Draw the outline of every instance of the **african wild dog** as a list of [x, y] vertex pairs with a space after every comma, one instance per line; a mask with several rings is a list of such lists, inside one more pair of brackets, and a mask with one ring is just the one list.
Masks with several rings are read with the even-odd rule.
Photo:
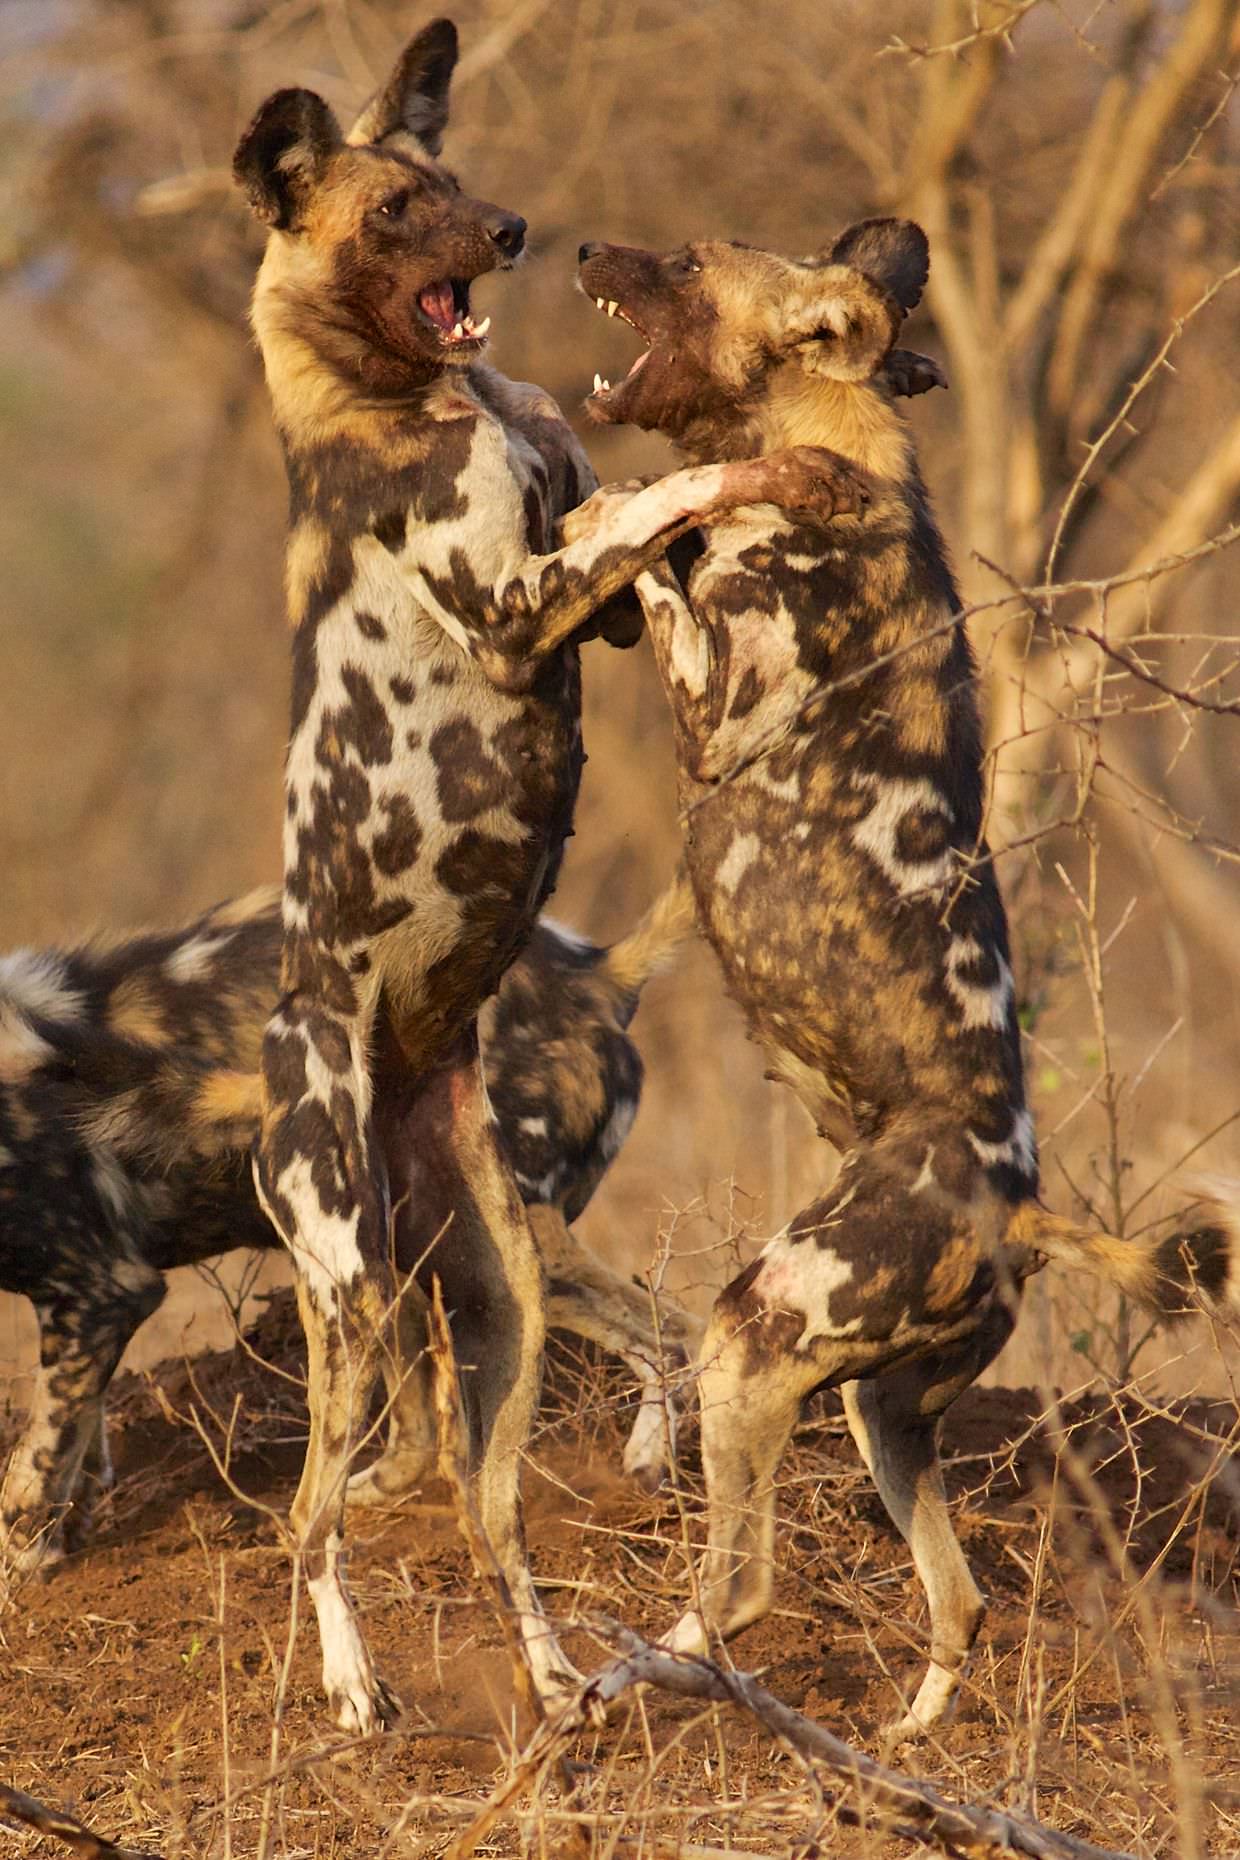
[[[41, 1368], [27, 1426], [0, 1487], [0, 1562], [14, 1575], [59, 1560], [68, 1523], [79, 1538], [88, 1517], [90, 1489], [110, 1478], [103, 1416], [106, 1388], [127, 1342], [164, 1297], [163, 1273], [239, 1246], [272, 1247], [280, 1243], [256, 1200], [248, 1156], [262, 1111], [257, 1070], [263, 1030], [277, 996], [282, 938], [278, 891], [270, 890], [208, 911], [185, 929], [69, 951], [23, 951], [0, 960], [0, 1290], [29, 1297], [41, 1322]], [[692, 926], [692, 901], [679, 880], [628, 936], [604, 950], [543, 918], [488, 1006], [483, 1061], [501, 1147], [514, 1168], [549, 1278], [547, 1321], [617, 1351], [637, 1373], [644, 1394], [623, 1463], [647, 1487], [658, 1483], [673, 1415], [664, 1412], [659, 1340], [675, 1364], [701, 1336], [697, 1322], [667, 1299], [655, 1334], [648, 1297], [576, 1241], [570, 1231], [629, 1133], [642, 1088], [642, 1061], [627, 1031], [646, 979], [669, 960]], [[407, 1200], [396, 1212], [394, 1250], [398, 1269], [407, 1272], [433, 1242]], [[382, 1501], [386, 1484], [382, 1458], [354, 1480], [354, 1500]]]
[[[581, 249], [583, 290], [636, 326], [649, 346], [625, 379], [588, 402], [594, 418], [659, 428], [691, 459], [740, 459], [797, 441], [829, 446], [867, 473], [869, 506], [825, 532], [767, 512], [739, 512], [638, 584], [674, 717], [689, 868], [704, 929], [778, 1079], [791, 1085], [844, 1156], [835, 1184], [777, 1235], [718, 1298], [702, 1351], [703, 1450], [709, 1497], [709, 1545], [701, 1589], [710, 1628], [730, 1634], [761, 1616], [771, 1602], [776, 1473], [803, 1399], [816, 1388], [840, 1384], [852, 1435], [910, 1549], [931, 1605], [931, 1665], [895, 1734], [911, 1734], [940, 1719], [951, 1705], [984, 1608], [950, 1524], [938, 1462], [938, 1419], [1010, 1335], [1023, 1278], [1049, 1256], [1096, 1267], [1153, 1311], [1167, 1316], [1198, 1294], [1215, 1313], [1240, 1309], [1240, 1225], [1234, 1205], [1211, 1201], [1163, 1241], [1122, 1241], [1050, 1215], [1038, 1201], [1037, 1149], [1026, 1099], [1005, 913], [983, 835], [980, 735], [974, 666], [949, 565], [885, 371], [905, 315], [917, 304], [928, 273], [928, 243], [912, 222], [875, 219], [851, 227], [815, 261], [799, 262], [724, 242], [693, 243], [665, 256], [601, 244]], [[677, 1647], [700, 1647], [706, 1625], [690, 1610], [673, 1631]], [[911, 358], [897, 351], [902, 390]]]
[[[260, 1197], [293, 1254], [309, 1350], [310, 1446], [291, 1517], [319, 1622], [325, 1687], [342, 1727], [369, 1731], [398, 1707], [376, 1674], [343, 1583], [340, 1528], [345, 1484], [385, 1311], [387, 1206], [408, 1193], [444, 1233], [422, 1275], [439, 1277], [452, 1318], [478, 1476], [479, 1517], [511, 1592], [539, 1691], [555, 1698], [572, 1675], [542, 1617], [524, 1552], [517, 1474], [537, 1392], [543, 1329], [538, 1259], [513, 1181], [495, 1146], [478, 1061], [476, 1019], [554, 885], [582, 768], [576, 633], [687, 525], [756, 498], [832, 513], [858, 504], [863, 492], [821, 452], [680, 472], [627, 501], [588, 540], [553, 550], [556, 521], [594, 486], [584, 456], [549, 397], [482, 364], [486, 330], [470, 312], [470, 282], [519, 256], [525, 222], [466, 195], [438, 159], [457, 42], [449, 21], [420, 32], [346, 138], [322, 99], [300, 88], [269, 97], [239, 143], [234, 168], [269, 236], [252, 307], [292, 493], [287, 580], [293, 639], [292, 732], [286, 770], [283, 996], [263, 1044], [265, 1103], [256, 1166]], [[421, 1375], [411, 1372], [394, 1415], [413, 1479], [425, 1459], [431, 1418]], [[400, 1308], [411, 1344], [422, 1325], [409, 1299]]]

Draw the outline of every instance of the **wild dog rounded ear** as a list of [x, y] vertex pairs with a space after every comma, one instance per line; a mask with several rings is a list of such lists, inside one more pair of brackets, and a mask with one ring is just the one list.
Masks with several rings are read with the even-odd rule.
[[888, 290], [907, 315], [919, 302], [929, 273], [929, 245], [924, 231], [913, 221], [894, 218], [873, 218], [856, 223], [839, 236], [824, 257], [829, 264], [847, 264], [864, 273]]
[[883, 367], [903, 320], [903, 312], [890, 292], [849, 265], [829, 262], [802, 267], [790, 301], [786, 301], [782, 329], [783, 346], [792, 348], [804, 372], [846, 381], [868, 380]]
[[384, 85], [364, 107], [346, 138], [353, 145], [372, 144], [401, 131], [412, 135], [431, 156], [439, 156], [449, 113], [449, 87], [458, 56], [458, 35], [453, 21], [443, 17], [430, 23], [408, 43]]
[[261, 221], [278, 230], [294, 230], [303, 215], [306, 202], [321, 179], [329, 155], [342, 144], [340, 128], [328, 105], [315, 93], [299, 87], [277, 91], [264, 102], [236, 147], [233, 164], [234, 176], [245, 191], [252, 210]]

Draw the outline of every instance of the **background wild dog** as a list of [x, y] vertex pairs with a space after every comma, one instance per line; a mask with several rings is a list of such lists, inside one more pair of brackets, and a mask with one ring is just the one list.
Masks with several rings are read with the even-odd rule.
[[[1022, 1278], [1049, 1256], [1097, 1266], [1156, 1315], [1173, 1316], [1198, 1297], [1217, 1314], [1240, 1311], [1240, 1226], [1235, 1199], [1204, 1201], [1162, 1240], [1122, 1241], [1048, 1214], [1039, 1203], [1037, 1152], [1025, 1091], [1005, 913], [983, 836], [980, 737], [973, 662], [946, 553], [884, 371], [905, 315], [917, 304], [929, 270], [927, 240], [910, 221], [878, 220], [855, 224], [816, 260], [802, 263], [726, 242], [697, 242], [665, 255], [603, 245], [582, 248], [581, 287], [639, 330], [648, 346], [624, 380], [591, 396], [592, 417], [660, 429], [691, 459], [740, 459], [795, 442], [827, 445], [867, 474], [870, 503], [826, 532], [765, 512], [738, 512], [638, 584], [674, 716], [689, 866], [703, 927], [778, 1079], [790, 1084], [844, 1156], [836, 1183], [789, 1224], [718, 1298], [702, 1351], [703, 1452], [710, 1502], [703, 1599], [710, 1628], [730, 1634], [762, 1615], [771, 1601], [775, 1475], [803, 1399], [817, 1387], [841, 1384], [849, 1426], [894, 1521], [908, 1541], [931, 1606], [931, 1664], [897, 1734], [932, 1725], [949, 1709], [984, 1609], [946, 1512], [936, 1444], [940, 1415], [996, 1354], [1014, 1324]], [[673, 1633], [680, 1648], [701, 1646], [706, 1626], [691, 1610]]]
[[[520, 255], [524, 221], [467, 195], [438, 160], [457, 41], [451, 22], [436, 21], [415, 38], [346, 138], [323, 100], [305, 89], [279, 91], [264, 103], [236, 149], [235, 172], [269, 235], [252, 309], [291, 488], [287, 589], [294, 634], [292, 728], [286, 771], [283, 997], [263, 1043], [264, 1113], [256, 1164], [261, 1199], [293, 1253], [309, 1352], [310, 1442], [292, 1517], [319, 1623], [326, 1689], [341, 1727], [369, 1731], [398, 1708], [375, 1672], [342, 1579], [340, 1525], [348, 1464], [377, 1365], [373, 1345], [385, 1308], [387, 1207], [409, 1193], [443, 1237], [426, 1269], [441, 1278], [462, 1366], [482, 1523], [510, 1586], [539, 1690], [554, 1697], [570, 1672], [543, 1620], [524, 1553], [517, 1472], [537, 1393], [543, 1330], [539, 1263], [515, 1186], [494, 1142], [478, 1060], [476, 1014], [523, 943], [557, 875], [582, 768], [576, 632], [683, 528], [746, 499], [803, 503], [827, 517], [859, 493], [822, 455], [794, 454], [675, 475], [629, 501], [591, 538], [548, 554], [557, 521], [593, 484], [579, 449], [548, 397], [482, 365], [486, 331], [470, 314], [470, 282]], [[419, 1376], [410, 1374], [394, 1415], [395, 1436], [417, 1477], [430, 1424]], [[409, 1299], [400, 1308], [415, 1340], [419, 1324]]]
[[[268, 1247], [280, 1244], [255, 1197], [249, 1156], [260, 1113], [257, 1069], [262, 1033], [277, 995], [282, 940], [278, 891], [218, 906], [184, 929], [65, 952], [29, 950], [0, 960], [0, 1289], [29, 1297], [41, 1322], [41, 1363], [28, 1421], [0, 1489], [0, 1562], [23, 1572], [60, 1557], [66, 1523], [80, 1535], [93, 1485], [109, 1481], [103, 1398], [123, 1348], [164, 1296], [164, 1272], [239, 1246]], [[693, 925], [688, 887], [678, 879], [630, 935], [605, 950], [544, 919], [488, 1006], [483, 1060], [501, 1148], [515, 1171], [549, 1278], [547, 1323], [599, 1342], [632, 1364], [644, 1395], [625, 1454], [625, 1468], [649, 1486], [659, 1483], [672, 1414], [664, 1414], [660, 1354], [646, 1295], [581, 1246], [570, 1232], [627, 1136], [641, 1095], [643, 1063], [627, 1032], [646, 979], [670, 959]], [[406, 1272], [435, 1241], [408, 1200], [396, 1211], [395, 1262]], [[670, 1300], [659, 1324], [674, 1360], [701, 1328]], [[354, 1479], [353, 1500], [382, 1500], [387, 1485], [382, 1459]]]

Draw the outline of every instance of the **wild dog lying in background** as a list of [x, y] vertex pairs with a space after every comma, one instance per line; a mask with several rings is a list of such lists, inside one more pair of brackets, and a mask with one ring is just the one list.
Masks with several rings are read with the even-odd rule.
[[[544, 1336], [539, 1261], [514, 1183], [493, 1139], [479, 1065], [476, 1021], [555, 883], [582, 763], [577, 635], [685, 526], [766, 497], [831, 514], [858, 501], [857, 487], [820, 455], [763, 459], [676, 474], [610, 512], [590, 539], [553, 549], [556, 522], [594, 486], [584, 455], [548, 397], [483, 365], [487, 324], [472, 319], [471, 281], [520, 255], [526, 226], [519, 217], [467, 196], [438, 159], [458, 41], [450, 21], [436, 21], [415, 38], [346, 137], [322, 98], [302, 88], [277, 92], [261, 108], [236, 149], [234, 171], [269, 235], [251, 309], [291, 484], [287, 590], [294, 634], [292, 728], [286, 769], [283, 995], [263, 1044], [264, 1111], [255, 1167], [261, 1200], [293, 1255], [309, 1352], [310, 1443], [291, 1517], [319, 1622], [325, 1689], [343, 1729], [370, 1731], [398, 1708], [375, 1671], [344, 1584], [340, 1557], [345, 1478], [378, 1364], [374, 1343], [388, 1306], [387, 1209], [408, 1193], [444, 1235], [422, 1276], [441, 1280], [461, 1366], [482, 1525], [510, 1588], [538, 1690], [554, 1699], [573, 1678], [542, 1615], [523, 1548], [518, 1473], [537, 1394]], [[398, 1401], [388, 1469], [419, 1477], [433, 1429], [424, 1376], [410, 1373]], [[400, 1307], [414, 1344], [420, 1322], [411, 1296]]]
[[[65, 952], [28, 950], [0, 960], [0, 1290], [29, 1297], [41, 1323], [40, 1368], [28, 1421], [0, 1488], [0, 1564], [25, 1572], [62, 1556], [64, 1527], [84, 1525], [83, 1486], [110, 1480], [104, 1414], [106, 1389], [126, 1344], [164, 1297], [164, 1272], [237, 1247], [281, 1244], [255, 1198], [249, 1157], [261, 1110], [257, 1071], [262, 1034], [277, 995], [282, 938], [278, 892], [272, 889], [209, 911], [185, 929]], [[664, 1412], [660, 1351], [646, 1294], [587, 1251], [570, 1233], [631, 1129], [643, 1083], [642, 1060], [627, 1031], [648, 976], [667, 963], [693, 926], [692, 897], [680, 879], [627, 937], [604, 950], [543, 918], [488, 1007], [483, 1060], [500, 1146], [514, 1169], [549, 1279], [547, 1323], [598, 1342], [631, 1364], [644, 1395], [624, 1456], [625, 1468], [650, 1488], [658, 1484], [673, 1416]], [[407, 1272], [433, 1240], [408, 1202], [395, 1212], [397, 1266]], [[659, 1333], [674, 1362], [701, 1338], [699, 1324], [669, 1299], [660, 1314]], [[383, 1459], [355, 1479], [354, 1499], [378, 1502], [386, 1495]]]
[[870, 503], [825, 531], [765, 512], [739, 512], [638, 585], [675, 721], [688, 863], [704, 931], [773, 1066], [844, 1155], [837, 1181], [720, 1294], [702, 1350], [701, 1388], [710, 1536], [701, 1589], [708, 1623], [688, 1612], [673, 1635], [684, 1650], [756, 1620], [771, 1603], [776, 1473], [802, 1402], [816, 1388], [841, 1384], [850, 1430], [925, 1584], [931, 1615], [931, 1665], [896, 1733], [912, 1734], [942, 1718], [952, 1704], [984, 1607], [949, 1521], [938, 1460], [939, 1418], [1009, 1337], [1024, 1277], [1048, 1256], [1096, 1268], [1155, 1314], [1172, 1316], [1197, 1295], [1216, 1314], [1240, 1311], [1240, 1226], [1235, 1205], [1200, 1205], [1165, 1239], [1123, 1241], [1051, 1215], [1039, 1204], [1037, 1151], [1026, 1099], [1005, 913], [983, 836], [980, 736], [974, 666], [951, 570], [885, 370], [904, 317], [918, 303], [930, 262], [924, 234], [907, 220], [855, 224], [815, 261], [802, 263], [724, 242], [694, 243], [665, 256], [606, 245], [582, 248], [581, 287], [639, 329], [648, 347], [624, 381], [591, 397], [593, 418], [661, 429], [689, 459], [741, 459], [795, 442], [827, 445], [866, 474]]

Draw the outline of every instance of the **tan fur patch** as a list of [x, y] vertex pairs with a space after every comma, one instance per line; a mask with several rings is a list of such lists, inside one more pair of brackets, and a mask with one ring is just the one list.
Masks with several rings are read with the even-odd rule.
[[214, 928], [234, 928], [269, 916], [278, 910], [281, 894], [279, 887], [271, 885], [256, 888], [239, 898], [225, 902], [210, 912], [210, 923]]
[[758, 415], [767, 450], [801, 444], [825, 446], [859, 465], [875, 479], [902, 487], [912, 466], [913, 444], [909, 429], [874, 382], [866, 382], [861, 392], [853, 383], [805, 373], [797, 363], [789, 363], [774, 375]]
[[257, 1128], [261, 1116], [262, 1102], [261, 1078], [259, 1074], [234, 1071], [222, 1071], [211, 1076], [196, 1095], [193, 1114], [196, 1122], [209, 1127], [221, 1124], [252, 1123]]
[[109, 997], [106, 1018], [110, 1030], [118, 1036], [156, 1047], [167, 1045], [172, 1037], [164, 1020], [160, 1001], [150, 990], [144, 977], [136, 975], [127, 977], [118, 984]]
[[926, 1281], [926, 1305], [932, 1313], [946, 1313], [957, 1307], [972, 1283], [979, 1261], [978, 1248], [973, 1237], [962, 1235], [952, 1240], [937, 1257]]
[[290, 625], [295, 629], [304, 617], [311, 589], [322, 574], [328, 558], [329, 538], [326, 531], [316, 523], [304, 519], [291, 530], [288, 542], [285, 572], [286, 597]]

